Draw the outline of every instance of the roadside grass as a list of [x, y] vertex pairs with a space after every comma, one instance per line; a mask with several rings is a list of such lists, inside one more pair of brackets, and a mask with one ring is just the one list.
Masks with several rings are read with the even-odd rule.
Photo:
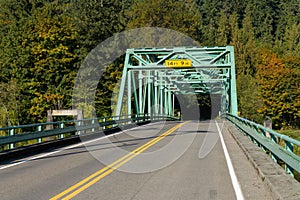
[[300, 141], [300, 130], [280, 130], [282, 131], [277, 131], [280, 133], [288, 136], [295, 139]]
[[[288, 136], [299, 141], [300, 141], [300, 130], [280, 130], [282, 131], [277, 131], [280, 133]], [[294, 153], [299, 156], [300, 156], [300, 147], [298, 146], [294, 146]]]

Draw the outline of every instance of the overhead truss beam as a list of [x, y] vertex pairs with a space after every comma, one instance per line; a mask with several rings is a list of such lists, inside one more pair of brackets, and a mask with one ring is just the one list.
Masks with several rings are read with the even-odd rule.
[[[201, 47], [147, 48], [127, 49], [118, 100], [116, 111], [116, 115], [138, 113], [145, 113], [153, 115], [158, 115], [163, 114], [172, 115], [174, 111], [174, 95], [179, 94], [217, 94], [222, 96], [221, 101], [222, 112], [227, 112], [237, 115], [237, 103], [234, 56], [234, 48], [231, 46], [223, 47]], [[188, 59], [190, 66], [183, 65]], [[133, 110], [134, 106], [131, 105], [134, 101], [136, 110]], [[124, 109], [126, 102], [127, 100], [127, 109]], [[127, 91], [127, 96], [125, 95], [124, 91]], [[182, 61], [182, 65], [177, 64]]]

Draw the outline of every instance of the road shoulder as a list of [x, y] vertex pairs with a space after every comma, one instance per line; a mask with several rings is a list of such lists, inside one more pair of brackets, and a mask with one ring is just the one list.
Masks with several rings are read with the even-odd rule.
[[223, 122], [219, 123], [225, 142], [228, 149], [233, 166], [241, 187], [245, 200], [255, 200], [260, 199], [269, 200], [274, 199], [270, 191], [266, 186], [258, 175], [257, 171], [249, 161], [243, 150], [238, 144], [234, 138], [230, 133], [229, 128], [227, 123]]
[[[279, 166], [257, 146], [253, 143], [244, 135], [232, 124], [226, 120], [225, 124], [224, 133], [227, 130], [229, 136], [234, 139], [239, 147], [244, 153], [244, 157], [249, 160], [249, 165], [250, 163], [255, 172], [257, 177], [260, 179], [260, 183], [263, 183], [264, 188], [268, 190], [271, 195], [272, 199], [284, 199], [295, 200], [300, 198], [300, 184], [293, 178], [284, 171], [284, 169]], [[243, 178], [245, 176], [250, 176], [248, 172], [245, 175], [241, 174]], [[238, 165], [242, 164], [242, 162], [237, 162]]]

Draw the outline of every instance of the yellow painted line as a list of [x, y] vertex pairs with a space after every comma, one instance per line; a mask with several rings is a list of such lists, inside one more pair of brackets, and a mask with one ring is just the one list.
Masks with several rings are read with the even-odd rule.
[[170, 131], [173, 130], [172, 132], [174, 132], [174, 130], [172, 129], [176, 128], [175, 130], [180, 127], [176, 127], [179, 125], [177, 125], [161, 135], [154, 139], [150, 141], [145, 144], [134, 150], [128, 154], [122, 157], [111, 164], [107, 166], [95, 173], [84, 179], [68, 189], [59, 194], [49, 200], [54, 200], [59, 198], [70, 192], [75, 189], [79, 187], [93, 178], [97, 176], [103, 172], [111, 168], [113, 168], [114, 165], [116, 165], [123, 160], [129, 157], [137, 152], [141, 149], [147, 146], [151, 143], [155, 141], [166, 134]]
[[[188, 122], [184, 122], [184, 123], [179, 124], [160, 135], [152, 140], [141, 146], [124, 156], [114, 162], [91, 175], [79, 182], [72, 186], [66, 190], [51, 198], [50, 200], [56, 200], [66, 195], [66, 194], [70, 194], [62, 199], [65, 200], [70, 199], [86, 189], [100, 180], [111, 173], [116, 169], [120, 167], [130, 160], [138, 155], [150, 147], [164, 138], [168, 135], [172, 133], [183, 125]], [[91, 181], [89, 180], [94, 179]], [[72, 192], [71, 194], [68, 193]]]
[[64, 200], [68, 200], [74, 197], [83, 191], [99, 181], [103, 178], [111, 173], [116, 169], [120, 167], [124, 164], [138, 155], [161, 140], [168, 135], [175, 131], [177, 128], [171, 131], [167, 132], [165, 132], [169, 134], [162, 135], [157, 137], [155, 141], [154, 141], [150, 144], [146, 146], [134, 154], [130, 154], [132, 155], [126, 159], [122, 161], [112, 168], [106, 171], [102, 174], [86, 184], [80, 188], [75, 191], [64, 198], [62, 199]]

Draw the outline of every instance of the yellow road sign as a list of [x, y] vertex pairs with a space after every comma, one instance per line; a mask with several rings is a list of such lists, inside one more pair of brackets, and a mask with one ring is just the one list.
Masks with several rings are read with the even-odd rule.
[[181, 60], [165, 60], [165, 63], [166, 67], [174, 68], [191, 67], [192, 67], [192, 60], [183, 59]]

